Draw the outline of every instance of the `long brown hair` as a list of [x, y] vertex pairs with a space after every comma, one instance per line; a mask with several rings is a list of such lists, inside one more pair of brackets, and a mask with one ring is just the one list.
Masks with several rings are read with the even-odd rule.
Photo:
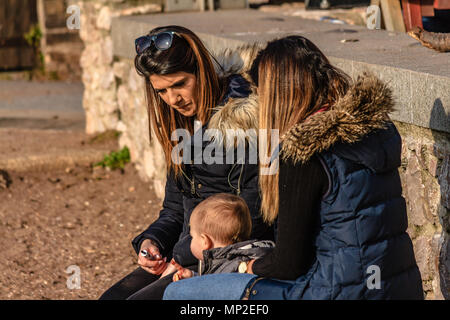
[[[282, 142], [283, 136], [288, 130], [325, 106], [330, 106], [334, 104], [340, 95], [344, 94], [349, 86], [350, 78], [344, 72], [333, 66], [321, 51], [309, 40], [301, 36], [291, 36], [269, 42], [266, 48], [259, 53], [252, 66], [251, 74], [258, 87], [260, 105], [259, 112], [259, 128], [267, 130], [267, 150], [260, 150], [265, 156], [269, 156], [273, 146], [270, 145], [271, 130], [276, 129]], [[261, 174], [261, 170], [265, 167], [261, 165], [259, 181], [262, 199], [261, 208], [263, 216], [266, 222], [272, 223], [278, 215], [278, 205], [279, 201], [278, 184], [279, 176], [278, 171], [271, 175]]]
[[212, 57], [197, 35], [188, 29], [180, 26], [166, 26], [156, 28], [150, 31], [148, 35], [151, 36], [166, 31], [173, 31], [174, 35], [171, 47], [163, 51], [159, 50], [153, 45], [135, 57], [135, 67], [138, 73], [145, 78], [150, 139], [152, 130], [163, 148], [168, 171], [173, 170], [176, 176], [180, 174], [181, 164], [173, 163], [171, 156], [172, 150], [178, 142], [171, 140], [171, 134], [177, 129], [186, 129], [193, 135], [194, 117], [186, 117], [176, 111], [164, 102], [151, 84], [150, 75], [165, 75], [180, 72], [190, 73], [196, 76], [197, 83], [196, 88], [197, 106], [196, 119], [203, 124], [208, 122], [212, 114], [212, 110], [220, 100], [223, 93], [223, 84], [220, 80], [215, 70]]

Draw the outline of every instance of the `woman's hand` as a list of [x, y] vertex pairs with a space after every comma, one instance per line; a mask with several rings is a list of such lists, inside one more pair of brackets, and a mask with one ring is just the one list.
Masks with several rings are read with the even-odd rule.
[[166, 258], [163, 258], [159, 251], [158, 247], [149, 239], [147, 239], [142, 242], [140, 250], [145, 250], [152, 256], [152, 260], [144, 256], [139, 253], [138, 256], [138, 263], [141, 268], [152, 274], [158, 275], [164, 272], [167, 266]]

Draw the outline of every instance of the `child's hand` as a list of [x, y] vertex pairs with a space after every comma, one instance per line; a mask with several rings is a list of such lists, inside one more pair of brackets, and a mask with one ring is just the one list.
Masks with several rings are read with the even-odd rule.
[[252, 271], [253, 265], [253, 264], [255, 261], [255, 259], [251, 260], [250, 260], [247, 265], [247, 268], [246, 273], [253, 274], [253, 269]]
[[171, 264], [167, 263], [167, 266], [163, 273], [161, 274], [160, 278], [162, 278], [177, 271], [177, 269]]
[[175, 259], [172, 259], [170, 263], [173, 266], [178, 270], [173, 276], [173, 281], [175, 282], [180, 280], [183, 279], [189, 278], [193, 276], [193, 272], [191, 270], [184, 268], [180, 265], [173, 260]]

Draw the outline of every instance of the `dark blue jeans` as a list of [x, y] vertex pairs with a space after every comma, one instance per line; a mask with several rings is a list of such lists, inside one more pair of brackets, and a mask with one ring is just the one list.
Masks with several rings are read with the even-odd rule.
[[166, 288], [163, 298], [165, 300], [241, 300], [244, 296], [250, 300], [284, 300], [297, 299], [300, 295], [295, 289], [301, 289], [301, 286], [296, 286], [296, 281], [262, 278], [255, 275], [238, 273], [214, 274], [191, 278], [172, 283]]

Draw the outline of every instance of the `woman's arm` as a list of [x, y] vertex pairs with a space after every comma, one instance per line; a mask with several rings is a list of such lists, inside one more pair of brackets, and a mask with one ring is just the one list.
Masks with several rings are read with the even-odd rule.
[[168, 252], [172, 250], [173, 246], [177, 242], [183, 227], [184, 219], [183, 196], [178, 188], [174, 179], [171, 175], [167, 175], [165, 190], [165, 197], [163, 203], [163, 207], [160, 212], [158, 219], [151, 224], [145, 231], [133, 239], [132, 244], [135, 251], [139, 253], [142, 242], [146, 239], [151, 239], [159, 248], [161, 254], [165, 256]]
[[314, 256], [313, 245], [314, 233], [318, 216], [318, 206], [328, 187], [328, 179], [325, 170], [317, 157], [313, 157], [307, 163], [294, 165], [289, 161], [280, 163], [279, 184], [279, 209], [276, 246], [269, 254], [255, 261], [251, 266], [252, 272], [258, 275], [278, 279], [288, 279], [292, 280], [307, 272]]

